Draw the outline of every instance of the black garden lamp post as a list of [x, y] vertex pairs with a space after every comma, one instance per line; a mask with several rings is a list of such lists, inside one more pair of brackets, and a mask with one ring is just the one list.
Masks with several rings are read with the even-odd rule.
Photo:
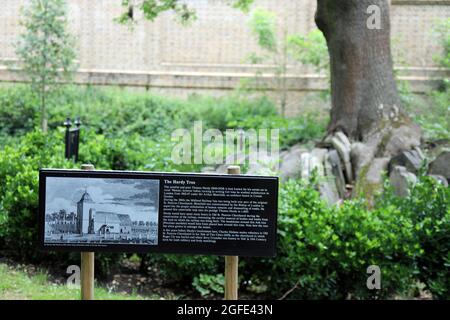
[[71, 130], [72, 123], [70, 118], [68, 117], [63, 124], [66, 128], [65, 141], [65, 155], [66, 159], [72, 159], [76, 162], [78, 161], [79, 145], [79, 135], [81, 122], [78, 116], [75, 120], [74, 123], [76, 127]]

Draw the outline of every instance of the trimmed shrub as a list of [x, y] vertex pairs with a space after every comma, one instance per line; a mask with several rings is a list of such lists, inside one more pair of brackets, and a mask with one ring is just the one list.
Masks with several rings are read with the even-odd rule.
[[[240, 278], [243, 288], [273, 298], [279, 298], [293, 288], [287, 298], [319, 299], [368, 298], [383, 298], [409, 293], [415, 281], [421, 280], [436, 298], [449, 298], [450, 197], [449, 190], [427, 177], [421, 177], [408, 198], [396, 198], [388, 187], [379, 198], [374, 208], [369, 208], [363, 200], [345, 201], [341, 206], [330, 207], [320, 198], [315, 177], [309, 182], [292, 180], [281, 185], [280, 193], [278, 239], [278, 256], [274, 259], [243, 258], [240, 262]], [[45, 135], [39, 132], [33, 132], [26, 135], [19, 144], [5, 147], [0, 153], [0, 240], [15, 258], [34, 262], [71, 263], [79, 261], [78, 255], [36, 252], [38, 197], [38, 169], [45, 167], [72, 168], [80, 166], [64, 159], [63, 131]], [[165, 158], [169, 157], [164, 148], [157, 148], [155, 142], [136, 136], [113, 139], [87, 131], [82, 137], [81, 161], [94, 163], [98, 169], [119, 169], [134, 170], [148, 168], [150, 163], [156, 170], [167, 170]], [[170, 282], [185, 285], [195, 284], [198, 290], [209, 290], [217, 284], [217, 274], [223, 273], [223, 258], [211, 256], [168, 255], [143, 255], [144, 265], [153, 270], [158, 269], [161, 276]], [[379, 265], [382, 276], [382, 290], [368, 290], [366, 286], [367, 275], [366, 270], [369, 265]], [[99, 254], [97, 264], [101, 273], [105, 275], [120, 262], [123, 255]]]
[[39, 186], [38, 181], [38, 169], [44, 167], [72, 168], [73, 164], [64, 159], [64, 153], [63, 144], [58, 141], [55, 136], [44, 135], [39, 132], [33, 132], [26, 135], [18, 146], [6, 146], [0, 153], [0, 179], [1, 183], [0, 194], [0, 235], [11, 255], [17, 258], [34, 262], [43, 261], [49, 256], [55, 259], [55, 255], [48, 255], [37, 251], [37, 227]]
[[[450, 246], [448, 239], [450, 209], [448, 189], [438, 185], [426, 177], [422, 177], [409, 198], [403, 200], [392, 195], [390, 188], [383, 194], [375, 208], [371, 208], [362, 200], [345, 201], [340, 207], [330, 207], [321, 199], [314, 178], [309, 182], [292, 180], [281, 185], [278, 227], [278, 255], [275, 259], [241, 258], [239, 268], [241, 288], [271, 298], [280, 298], [288, 292], [287, 299], [326, 299], [365, 298], [376, 299], [403, 296], [411, 296], [417, 280], [421, 280], [436, 298], [447, 297], [449, 285], [448, 250]], [[215, 257], [168, 255], [152, 255], [145, 258], [147, 265], [158, 269], [166, 279], [185, 286], [191, 283], [202, 294], [212, 294], [210, 286], [215, 285], [218, 272], [223, 272], [223, 259]], [[381, 290], [368, 290], [366, 283], [368, 278], [367, 267], [377, 265], [381, 270]]]
[[172, 284], [176, 284], [180, 286], [190, 285], [193, 282], [194, 278], [202, 274], [209, 275], [215, 275], [219, 272], [223, 271], [223, 265], [219, 262], [223, 261], [223, 257], [215, 256], [189, 255], [161, 254], [151, 254], [147, 255], [142, 255], [142, 259], [144, 259], [145, 266], [149, 269], [157, 269], [160, 276], [164, 279], [166, 283]]
[[[37, 251], [38, 219], [38, 197], [39, 193], [38, 172], [40, 168], [79, 168], [79, 164], [68, 161], [64, 158], [63, 132], [55, 132], [51, 134], [43, 134], [39, 130], [25, 135], [18, 145], [6, 145], [0, 152], [0, 240], [3, 244], [2, 249], [6, 249], [8, 254], [16, 259], [37, 263], [64, 263], [64, 267], [71, 263], [77, 263], [80, 255], [64, 253], [46, 253]], [[134, 170], [146, 167], [147, 161], [151, 161], [152, 154], [147, 153], [146, 142], [141, 138], [136, 137], [127, 139], [107, 139], [103, 136], [87, 132], [82, 138], [81, 162], [94, 163], [98, 169], [125, 169]], [[98, 254], [97, 261], [99, 276], [106, 275], [109, 268], [114, 267], [123, 255], [115, 254]], [[159, 161], [156, 166], [165, 166], [164, 162]], [[162, 151], [154, 149], [153, 156]]]
[[17, 87], [8, 86], [0, 88], [0, 121], [1, 125], [0, 130], [0, 141], [5, 137], [22, 135], [33, 130], [37, 124], [38, 102], [30, 89], [24, 90], [25, 87]]
[[420, 254], [416, 258], [418, 278], [425, 284], [427, 289], [433, 294], [433, 298], [440, 299], [450, 299], [450, 188], [442, 186], [435, 179], [425, 176], [421, 176], [418, 182], [412, 188], [408, 197], [400, 198], [394, 196], [391, 188], [387, 186], [386, 191], [379, 200], [377, 205], [381, 207], [389, 205], [397, 207], [402, 212], [408, 215], [413, 225], [415, 240], [420, 244]]
[[[384, 207], [377, 210], [369, 210], [364, 202], [359, 200], [347, 201], [340, 207], [328, 207], [320, 197], [313, 184], [300, 181], [290, 181], [283, 185], [280, 194], [280, 204], [278, 257], [274, 260], [264, 260], [265, 267], [259, 268], [266, 271], [256, 274], [258, 279], [267, 282], [269, 291], [279, 297], [292, 288], [294, 289], [288, 298], [317, 299], [370, 298], [386, 297], [394, 293], [404, 292], [408, 290], [414, 275], [414, 257], [419, 249], [414, 239], [413, 227], [408, 218], [397, 208], [393, 206]], [[382, 289], [371, 291], [366, 288], [367, 275], [366, 270], [369, 265], [378, 265], [382, 271]], [[282, 273], [283, 277], [275, 276]]]

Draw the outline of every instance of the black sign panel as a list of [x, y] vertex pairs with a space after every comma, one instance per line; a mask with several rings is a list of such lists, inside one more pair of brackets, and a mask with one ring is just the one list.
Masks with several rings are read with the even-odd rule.
[[64, 170], [42, 169], [40, 173], [40, 237], [39, 241], [41, 249], [47, 250], [133, 252], [151, 252], [251, 256], [276, 256], [276, 236], [278, 185], [278, 177], [270, 177], [235, 175], [187, 174], [138, 172]]

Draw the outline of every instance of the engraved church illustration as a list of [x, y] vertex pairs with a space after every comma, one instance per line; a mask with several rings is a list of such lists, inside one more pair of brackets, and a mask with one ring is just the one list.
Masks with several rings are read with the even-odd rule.
[[[96, 212], [94, 206], [94, 202], [90, 196], [86, 191], [82, 196], [80, 200], [77, 204], [77, 210], [76, 229], [79, 234], [109, 234], [111, 233], [128, 234], [139, 231], [132, 229], [132, 222], [129, 215], [125, 214], [119, 214], [111, 212]], [[149, 226], [145, 229], [139, 230], [142, 234], [150, 231]]]
[[[80, 188], [74, 193], [79, 195], [73, 196], [66, 195], [64, 202], [61, 198], [61, 189], [57, 186], [69, 182], [76, 182], [73, 178], [49, 178], [47, 182], [47, 191], [54, 189], [53, 197], [49, 197], [45, 218], [45, 243], [113, 243], [148, 244], [157, 245], [159, 181], [151, 181], [152, 183], [141, 181], [132, 182], [123, 180], [109, 181], [105, 179], [89, 179], [98, 181], [91, 181], [91, 187], [97, 194], [97, 201], [89, 192], [86, 186], [79, 197]], [[60, 205], [59, 211], [54, 209]], [[61, 179], [69, 179], [69, 181], [62, 181]], [[68, 202], [70, 197], [75, 198]], [[105, 188], [104, 193], [100, 187]]]

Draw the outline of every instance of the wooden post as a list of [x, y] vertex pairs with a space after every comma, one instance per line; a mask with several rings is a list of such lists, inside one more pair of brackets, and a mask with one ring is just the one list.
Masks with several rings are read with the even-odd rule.
[[[81, 300], [94, 300], [94, 258], [95, 260], [94, 252], [81, 252]], [[92, 171], [95, 169], [93, 165], [89, 164], [83, 164], [80, 169], [85, 170]]]
[[[238, 256], [225, 256], [225, 300], [238, 300]], [[240, 166], [230, 166], [226, 169], [228, 174], [240, 174]]]

